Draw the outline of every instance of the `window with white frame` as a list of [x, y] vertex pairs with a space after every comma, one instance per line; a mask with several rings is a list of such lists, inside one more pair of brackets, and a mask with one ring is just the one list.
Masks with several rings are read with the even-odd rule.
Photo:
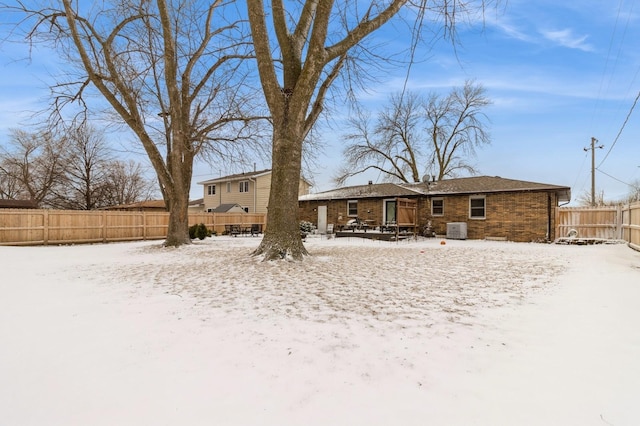
[[358, 211], [357, 206], [358, 203], [357, 200], [348, 200], [347, 203], [347, 215], [350, 216], [354, 217], [358, 215]]
[[432, 198], [431, 201], [431, 215], [434, 216], [443, 216], [444, 214], [444, 198]]
[[226, 192], [229, 193], [231, 192], [231, 182], [227, 182], [226, 185]]
[[249, 191], [249, 181], [242, 181], [240, 182], [239, 183], [239, 192], [244, 193], [250, 192]]
[[208, 185], [207, 190], [207, 195], [215, 195], [216, 193], [216, 186], [214, 185]]
[[469, 217], [473, 219], [484, 219], [486, 216], [486, 200], [484, 196], [470, 196], [470, 204]]

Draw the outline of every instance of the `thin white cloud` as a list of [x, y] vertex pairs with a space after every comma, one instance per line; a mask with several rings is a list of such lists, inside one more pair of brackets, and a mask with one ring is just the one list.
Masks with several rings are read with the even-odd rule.
[[525, 42], [531, 43], [535, 41], [531, 36], [522, 31], [514, 25], [511, 24], [504, 21], [497, 21], [493, 23], [497, 28], [510, 38]]
[[586, 42], [588, 35], [579, 36], [575, 35], [571, 29], [563, 29], [561, 30], [541, 30], [540, 33], [548, 40], [560, 46], [589, 52], [594, 50], [593, 46]]

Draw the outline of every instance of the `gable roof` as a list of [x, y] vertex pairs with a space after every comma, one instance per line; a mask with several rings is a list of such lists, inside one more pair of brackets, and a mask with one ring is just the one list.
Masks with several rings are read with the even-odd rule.
[[232, 181], [249, 179], [250, 178], [256, 178], [271, 173], [271, 169], [264, 169], [264, 170], [249, 172], [244, 172], [225, 176], [211, 179], [201, 182], [197, 182], [197, 184], [202, 185], [215, 183]]
[[215, 208], [211, 210], [211, 212], [218, 213], [226, 213], [235, 208], [242, 209], [243, 213], [245, 211], [244, 210], [240, 204], [235, 203], [232, 203], [228, 204], [221, 204]]
[[[211, 179], [199, 182], [196, 183], [199, 185], [205, 185], [210, 184], [244, 180], [249, 179], [253, 179], [270, 174], [273, 171], [270, 169], [264, 169], [264, 170], [249, 172], [244, 172], [225, 176]], [[300, 179], [305, 182], [312, 187], [312, 183], [305, 178], [301, 176]]]
[[419, 195], [430, 195], [428, 196], [463, 194], [475, 194], [505, 192], [519, 192], [542, 191], [556, 192], [561, 203], [570, 201], [571, 192], [570, 187], [533, 182], [502, 178], [497, 176], [478, 176], [473, 177], [449, 179], [433, 182], [410, 183], [396, 184], [390, 183], [374, 184], [346, 187], [318, 193], [301, 196], [298, 201], [369, 198], [400, 197], [407, 197]]
[[299, 201], [321, 200], [342, 199], [382, 198], [387, 197], [393, 197], [414, 196], [422, 194], [421, 190], [406, 187], [393, 183], [384, 183], [380, 184], [373, 184], [345, 187], [336, 189], [313, 194], [307, 194], [299, 197]]
[[511, 192], [548, 191], [559, 193], [560, 201], [570, 201], [570, 195], [571, 191], [569, 187], [542, 183], [518, 180], [504, 178], [497, 176], [477, 176], [471, 177], [442, 180], [434, 182], [410, 184], [426, 194], [433, 195], [467, 194], [482, 193]]

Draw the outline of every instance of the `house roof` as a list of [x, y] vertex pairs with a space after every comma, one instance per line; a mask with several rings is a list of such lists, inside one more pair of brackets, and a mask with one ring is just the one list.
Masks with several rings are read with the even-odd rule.
[[208, 180], [200, 182], [197, 182], [197, 184], [202, 185], [215, 183], [232, 181], [239, 180], [244, 180], [250, 178], [256, 178], [266, 174], [271, 173], [271, 169], [264, 169], [264, 170], [249, 172], [244, 172], [236, 174], [229, 175]]
[[[233, 181], [237, 181], [244, 180], [251, 178], [255, 179], [255, 178], [270, 174], [273, 171], [270, 169], [265, 169], [257, 171], [249, 172], [245, 172], [229, 175], [211, 179], [205, 181], [197, 182], [198, 185], [203, 185]], [[300, 178], [309, 185], [313, 185], [308, 180], [303, 177]]]
[[229, 204], [221, 204], [214, 209], [211, 210], [211, 212], [218, 213], [225, 213], [236, 207], [242, 209], [242, 205], [235, 203], [231, 203]]
[[200, 206], [204, 205], [204, 198], [198, 198], [200, 199], [196, 199], [189, 202], [189, 206]]
[[570, 188], [565, 186], [503, 178], [498, 176], [478, 176], [464, 178], [450, 179], [427, 183], [423, 182], [411, 185], [430, 195], [465, 194], [481, 193], [510, 192], [547, 191], [557, 192], [566, 196], [566, 200], [561, 196], [561, 201], [570, 201]]
[[508, 192], [549, 191], [557, 193], [561, 203], [570, 201], [571, 192], [570, 187], [503, 178], [495, 176], [478, 176], [463, 178], [449, 179], [433, 182], [426, 182], [407, 184], [395, 184], [389, 183], [365, 185], [348, 187], [312, 194], [301, 196], [299, 201], [362, 198], [402, 197], [421, 195], [431, 195], [476, 194], [485, 193]]
[[0, 199], [0, 208], [24, 209], [37, 209], [38, 207], [37, 202], [30, 200], [22, 200], [4, 199]]
[[422, 194], [421, 190], [406, 187], [392, 183], [384, 183], [380, 184], [373, 184], [345, 187], [323, 192], [303, 195], [299, 197], [299, 201], [321, 200], [342, 199], [382, 198], [387, 197], [414, 196]]

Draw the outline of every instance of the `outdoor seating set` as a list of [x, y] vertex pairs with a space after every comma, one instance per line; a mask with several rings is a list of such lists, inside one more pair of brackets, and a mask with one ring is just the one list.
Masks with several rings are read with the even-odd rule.
[[239, 235], [247, 235], [256, 236], [262, 233], [262, 224], [239, 225], [237, 224], [230, 224], [225, 226], [225, 234], [230, 235], [235, 237]]
[[359, 218], [355, 218], [350, 220], [344, 225], [341, 228], [342, 231], [349, 230], [355, 232], [356, 230], [366, 232], [370, 229], [375, 229], [374, 224], [373, 226], [374, 221], [370, 220], [364, 220]]
[[[355, 218], [350, 220], [344, 225], [339, 226], [339, 231], [353, 231], [351, 232], [361, 231], [366, 233], [369, 230], [376, 230], [382, 233], [388, 232], [395, 233], [398, 229], [398, 224], [394, 221], [390, 221], [378, 226], [375, 225], [375, 221], [371, 220], [364, 220], [359, 218]], [[404, 229], [400, 229], [401, 232]]]

